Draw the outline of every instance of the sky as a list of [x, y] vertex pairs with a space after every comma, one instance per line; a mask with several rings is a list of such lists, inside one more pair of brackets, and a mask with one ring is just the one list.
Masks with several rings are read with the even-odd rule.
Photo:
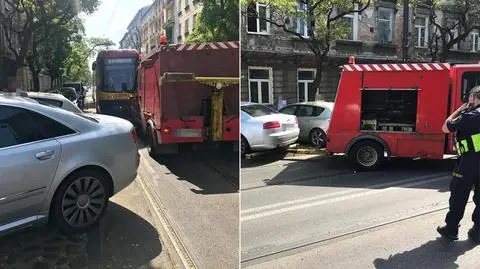
[[152, 3], [154, 0], [100, 0], [101, 4], [95, 13], [89, 16], [85, 16], [83, 17], [85, 25], [87, 38], [94, 37], [106, 37], [111, 39], [116, 45], [117, 48], [119, 43], [126, 31], [127, 26], [137, 13], [139, 9]]

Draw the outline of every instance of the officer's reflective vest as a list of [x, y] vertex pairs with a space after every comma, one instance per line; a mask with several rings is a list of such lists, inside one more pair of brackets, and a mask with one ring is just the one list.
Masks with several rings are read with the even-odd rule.
[[467, 136], [461, 139], [456, 138], [455, 136], [457, 154], [461, 155], [467, 153], [476, 152], [480, 152], [480, 133], [469, 136]]

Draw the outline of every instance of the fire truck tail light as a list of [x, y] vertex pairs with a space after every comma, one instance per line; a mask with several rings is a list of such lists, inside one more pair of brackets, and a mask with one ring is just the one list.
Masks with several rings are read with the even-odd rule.
[[171, 132], [171, 128], [168, 127], [163, 129], [163, 133], [168, 134], [172, 133]]
[[273, 121], [271, 122], [267, 122], [263, 124], [263, 129], [272, 129], [279, 128], [281, 127], [279, 122], [277, 121]]

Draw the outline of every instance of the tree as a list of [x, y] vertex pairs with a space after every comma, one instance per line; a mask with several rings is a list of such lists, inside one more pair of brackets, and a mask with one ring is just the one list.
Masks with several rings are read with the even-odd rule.
[[92, 50], [84, 39], [76, 41], [71, 42], [70, 47], [66, 61], [66, 79], [69, 81], [80, 81], [85, 83], [89, 81], [91, 76], [90, 69], [88, 63], [88, 59], [92, 51]]
[[237, 19], [239, 16], [239, 8], [238, 1], [232, 0], [203, 0], [203, 7], [195, 22], [195, 30], [187, 37], [187, 43], [198, 42], [211, 42], [230, 41], [239, 40], [239, 35], [238, 31], [239, 27], [239, 20]]
[[[338, 39], [346, 37], [351, 30], [342, 18], [347, 15], [357, 13], [361, 13], [369, 7], [371, 0], [331, 0], [327, 1], [323, 0], [267, 0], [264, 8], [258, 8], [256, 1], [250, 0], [242, 0], [242, 3], [246, 8], [243, 14], [249, 23], [260, 21], [262, 25], [270, 24], [288, 34], [298, 38], [303, 42], [314, 55], [315, 65], [317, 70], [313, 84], [314, 89], [319, 93], [319, 89], [323, 68], [323, 63], [327, 57], [333, 42]], [[301, 31], [297, 31], [297, 23], [303, 26]]]
[[429, 24], [432, 29], [432, 33], [429, 38], [429, 51], [432, 62], [436, 61], [445, 62], [447, 59], [450, 52], [454, 46], [459, 44], [467, 38], [473, 29], [480, 29], [480, 0], [453, 0], [449, 1], [431, 0], [427, 0], [423, 5], [429, 10]]
[[89, 14], [95, 11], [99, 4], [99, 0], [82, 0], [78, 1], [64, 0], [4, 0], [6, 8], [4, 12], [0, 12], [0, 24], [4, 30], [3, 36], [7, 42], [8, 48], [15, 56], [16, 68], [21, 68], [29, 57], [29, 66], [40, 65], [40, 60], [35, 58], [39, 57], [38, 50], [42, 43], [49, 38], [49, 31], [58, 26], [66, 25], [76, 18], [79, 13], [84, 13]]

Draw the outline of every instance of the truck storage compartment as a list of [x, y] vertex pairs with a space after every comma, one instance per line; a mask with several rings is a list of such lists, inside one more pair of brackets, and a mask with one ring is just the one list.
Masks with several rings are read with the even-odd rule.
[[403, 90], [393, 90], [389, 89], [381, 90], [370, 90], [366, 89], [362, 90], [361, 111], [361, 120], [360, 129], [367, 131], [381, 131], [404, 132], [415, 132], [417, 113], [417, 105], [418, 91], [413, 89]]

